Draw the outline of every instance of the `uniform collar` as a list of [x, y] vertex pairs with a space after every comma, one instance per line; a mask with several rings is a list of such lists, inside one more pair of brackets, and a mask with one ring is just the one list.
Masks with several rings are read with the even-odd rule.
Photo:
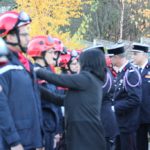
[[122, 71], [129, 62], [130, 61], [126, 61], [119, 69], [118, 72], [122, 72]]
[[146, 62], [139, 68], [142, 68], [142, 71], [148, 64], [148, 60], [144, 61]]

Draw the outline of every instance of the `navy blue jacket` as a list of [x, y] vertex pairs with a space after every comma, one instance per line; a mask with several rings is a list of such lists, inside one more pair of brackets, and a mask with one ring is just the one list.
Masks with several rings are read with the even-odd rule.
[[41, 147], [42, 145], [42, 136], [41, 132], [42, 124], [42, 117], [40, 100], [39, 93], [35, 78], [35, 74], [31, 71], [30, 73], [26, 71], [24, 67], [19, 61], [16, 54], [12, 54], [11, 58], [11, 62], [9, 65], [3, 66], [0, 70], [0, 84], [1, 88], [0, 93], [0, 149], [5, 150], [9, 149], [12, 144], [17, 143], [21, 143], [26, 149], [31, 148]]
[[108, 69], [107, 76], [107, 78], [105, 83], [103, 87], [103, 98], [101, 112], [101, 117], [105, 132], [105, 137], [107, 137], [114, 138], [118, 133], [118, 127], [115, 114], [112, 110], [111, 105], [112, 107], [112, 100], [113, 96], [114, 88], [113, 78], [111, 74]]
[[[49, 132], [53, 133], [62, 132], [62, 126], [61, 128], [62, 124], [61, 122], [62, 118], [61, 107], [58, 106], [43, 98], [42, 97], [42, 102], [43, 118], [43, 125], [45, 132]], [[54, 85], [46, 82], [41, 85], [43, 86], [51, 92], [57, 94], [58, 94], [58, 91], [55, 85]], [[51, 71], [49, 67], [45, 69], [47, 69], [47, 70]]]
[[141, 84], [136, 84], [139, 82], [140, 78], [140, 76], [137, 70], [129, 63], [124, 67], [124, 68], [121, 73], [118, 74], [116, 81], [114, 97], [115, 103], [115, 111], [119, 127], [121, 133], [130, 133], [136, 131], [137, 127], [138, 129], [139, 117], [139, 113], [141, 100], [142, 92]]
[[147, 63], [149, 64], [147, 64], [142, 72], [141, 77], [142, 75], [142, 101], [140, 115], [140, 123], [150, 123], [150, 62]]

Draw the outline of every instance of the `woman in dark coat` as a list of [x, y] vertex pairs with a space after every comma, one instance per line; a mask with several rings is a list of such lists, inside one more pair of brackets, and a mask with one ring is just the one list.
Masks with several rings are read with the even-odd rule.
[[100, 108], [102, 101], [102, 94], [103, 96], [102, 89], [103, 82], [105, 79], [105, 71], [106, 67], [104, 55], [102, 52], [95, 48], [91, 48], [81, 54], [79, 59], [81, 70], [79, 74], [71, 75], [57, 75], [43, 69], [39, 69], [36, 71], [38, 76], [39, 77], [51, 83], [64, 87], [68, 88], [68, 92], [66, 97], [64, 101], [65, 111], [65, 125], [66, 135], [65, 133], [66, 149], [69, 150], [104, 150], [106, 149], [103, 129], [100, 116]]

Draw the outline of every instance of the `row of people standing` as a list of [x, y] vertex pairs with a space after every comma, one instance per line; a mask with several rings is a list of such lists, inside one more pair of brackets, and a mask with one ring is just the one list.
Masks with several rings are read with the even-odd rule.
[[[106, 72], [106, 78], [103, 87], [102, 86], [103, 90], [102, 106], [100, 106], [98, 107], [102, 109], [101, 110], [99, 116], [101, 117], [103, 126], [104, 127], [104, 131], [106, 146], [108, 150], [112, 150], [115, 149], [115, 144], [116, 136], [119, 134], [117, 124], [115, 115], [111, 107], [112, 105], [112, 97], [114, 90], [113, 81], [113, 77], [111, 73], [107, 67]], [[76, 55], [75, 54], [75, 51], [72, 51], [73, 54], [74, 52], [74, 56], [72, 53], [71, 56], [73, 57], [70, 57], [70, 50], [68, 53], [64, 54], [62, 54], [62, 58], [60, 59], [60, 63], [63, 68], [63, 72], [65, 73], [69, 73], [67, 72], [70, 71], [70, 73], [78, 73], [78, 69], [70, 70], [69, 68], [72, 66], [69, 66], [71, 58], [76, 61], [73, 61], [74, 63], [77, 62], [78, 57], [74, 57], [79, 55], [80, 54]], [[48, 97], [50, 97], [52, 102], [53, 102], [56, 104], [62, 104], [62, 101], [65, 101], [63, 97], [61, 101], [60, 99], [62, 98], [54, 96], [50, 95], [49, 96], [47, 92], [43, 94], [46, 95], [46, 99], [48, 99]], [[103, 52], [104, 54], [104, 48], [102, 45], [98, 45], [98, 46], [91, 47], [87, 49], [85, 49], [85, 51], [92, 50], [96, 49]], [[60, 102], [52, 100], [53, 99], [55, 99], [56, 98], [60, 100]], [[76, 65], [76, 68], [78, 68], [78, 65]], [[108, 59], [107, 57], [106, 59]], [[111, 121], [111, 125], [110, 123]], [[90, 134], [89, 135], [90, 137]]]
[[[115, 72], [110, 67], [111, 73], [108, 69], [106, 80], [103, 86], [103, 98], [101, 112], [101, 117], [105, 133], [106, 143], [108, 150], [112, 149], [123, 150], [127, 149], [144, 150], [148, 150], [148, 134], [149, 130], [148, 125], [148, 115], [144, 114], [148, 112], [149, 107], [147, 98], [148, 100], [149, 73], [148, 67], [149, 69], [148, 52], [150, 46], [138, 43], [134, 43], [131, 51], [133, 55], [134, 64], [132, 64], [127, 60], [124, 45], [116, 45], [107, 50], [110, 57], [113, 65], [119, 68], [117, 78]], [[139, 69], [141, 65], [143, 69], [145, 68], [144, 74], [141, 76]], [[104, 46], [96, 46], [98, 49], [104, 52]], [[113, 83], [113, 75], [114, 75], [115, 81]], [[115, 121], [117, 117], [117, 122]], [[113, 107], [112, 105], [113, 102]], [[118, 129], [119, 126], [119, 131]]]
[[[24, 12], [19, 13], [14, 11], [10, 11], [0, 15], [0, 35], [7, 44], [6, 46], [1, 40], [0, 48], [2, 59], [1, 57], [0, 70], [0, 83], [1, 87], [0, 96], [0, 121], [1, 119], [0, 128], [0, 150], [34, 150], [40, 148], [45, 147], [46, 150], [54, 150], [54, 140], [57, 136], [59, 139], [59, 135], [62, 131], [62, 113], [60, 107], [54, 105], [46, 101], [41, 98], [40, 86], [42, 85], [45, 86], [54, 92], [63, 92], [57, 90], [56, 86], [48, 84], [42, 81], [38, 81], [35, 73], [33, 69], [35, 65], [25, 57], [27, 50], [27, 46], [30, 40], [28, 27], [31, 22], [30, 17]], [[50, 56], [49, 50], [47, 53], [42, 52], [40, 57], [43, 57], [43, 63], [37, 65], [42, 65], [50, 70], [54, 70], [47, 66], [52, 63], [48, 61]], [[8, 49], [8, 54], [4, 56], [3, 52], [3, 48]], [[40, 48], [40, 43], [35, 43], [37, 44], [35, 48], [39, 47], [39, 50], [44, 45], [42, 43]], [[48, 44], [45, 50], [52, 49]]]
[[[102, 57], [102, 59], [104, 54], [95, 51], [104, 51], [104, 48], [100, 46], [87, 49], [85, 49], [84, 55], [80, 58], [81, 72], [74, 77], [60, 75], [59, 77], [53, 73], [51, 66], [57, 66], [60, 53], [60, 49], [57, 48], [53, 38], [46, 36], [37, 36], [31, 40], [28, 46], [28, 52], [34, 59], [37, 65], [51, 72], [41, 70], [37, 71], [37, 75], [49, 81], [49, 83], [44, 80], [38, 80], [39, 84], [47, 88], [51, 93], [59, 93], [59, 92], [54, 84], [68, 88], [65, 99], [63, 96], [66, 111], [65, 116], [66, 131], [67, 150], [82, 149], [105, 149], [105, 141], [108, 150], [119, 149], [117, 150], [134, 149], [140, 149], [142, 141], [143, 141], [146, 148], [148, 143], [147, 139], [143, 140], [139, 140], [142, 136], [143, 133], [145, 138], [148, 130], [148, 123], [142, 123], [141, 127], [138, 131], [138, 148], [136, 143], [137, 139], [136, 132], [139, 126], [140, 107], [142, 102], [141, 79], [140, 75], [137, 69], [126, 60], [124, 52], [125, 51], [123, 46], [112, 47], [108, 52], [114, 65], [118, 67], [120, 72], [117, 76], [115, 86], [113, 88], [113, 77], [103, 61], [98, 59], [94, 61], [93, 58]], [[2, 77], [1, 86], [3, 86], [7, 80], [7, 85], [2, 89], [1, 96], [8, 99], [7, 94], [10, 89], [7, 87], [11, 81], [5, 78], [5, 74], [11, 74], [13, 79], [16, 74], [10, 72], [17, 72], [18, 73], [23, 70], [28, 73], [32, 84], [35, 84], [33, 89], [36, 90], [32, 96], [38, 98], [34, 101], [38, 102], [37, 110], [30, 109], [29, 111], [25, 108], [29, 105], [34, 108], [33, 104], [26, 102], [25, 105], [23, 97], [22, 98], [23, 108], [27, 110], [20, 109], [22, 105], [20, 100], [20, 103], [11, 102], [15, 105], [11, 105], [12, 112], [14, 111], [14, 107], [17, 107], [17, 111], [22, 111], [25, 116], [20, 113], [20, 116], [13, 113], [13, 119], [14, 125], [12, 126], [13, 130], [20, 130], [17, 125], [19, 121], [21, 126], [26, 126], [22, 130], [27, 128], [27, 124], [33, 125], [28, 119], [30, 116], [32, 121], [37, 118], [32, 118], [32, 116], [26, 115], [26, 110], [30, 114], [37, 113], [37, 116], [41, 116], [34, 129], [38, 131], [36, 134], [29, 132], [33, 135], [39, 134], [36, 139], [40, 144], [33, 144], [29, 145], [24, 143], [24, 141], [20, 140], [8, 143], [5, 140], [5, 138], [1, 137], [1, 145], [6, 149], [22, 148], [22, 146], [28, 150], [42, 147], [43, 143], [47, 148], [49, 150], [53, 149], [53, 140], [58, 131], [57, 125], [59, 124], [61, 111], [60, 107], [53, 104], [46, 100], [42, 100], [42, 110], [41, 107], [40, 92], [37, 85], [36, 76], [33, 70], [33, 64], [28, 61], [22, 54], [26, 49], [29, 39], [27, 24], [31, 21], [28, 15], [22, 12], [19, 14], [15, 12], [8, 12], [0, 17], [1, 29], [1, 35], [7, 42], [8, 46], [15, 55], [18, 62], [12, 60], [12, 55], [10, 58], [11, 65], [2, 66]], [[102, 95], [100, 87], [99, 94], [95, 88], [95, 95], [88, 95], [93, 92], [89, 90], [90, 84], [88, 87], [89, 80], [82, 77], [88, 72], [101, 80], [101, 85], [103, 89], [103, 98], [98, 94]], [[17, 87], [20, 89], [20, 95], [31, 93], [32, 90], [27, 91], [27, 86], [31, 87], [26, 78], [23, 83], [21, 79], [17, 78], [17, 80], [14, 80], [13, 87], [18, 83], [22, 85]], [[132, 48], [137, 52], [141, 51], [145, 54], [148, 50], [144, 46], [136, 45]], [[95, 102], [101, 111], [96, 111], [99, 113], [94, 113], [97, 109], [90, 100], [94, 97]], [[88, 79], [91, 78], [94, 87], [100, 86], [95, 83], [96, 80], [88, 74]], [[11, 98], [17, 97], [17, 102], [19, 98], [17, 94], [9, 92]], [[87, 135], [96, 139], [94, 142], [90, 142], [90, 139], [84, 139]], [[75, 57], [68, 56], [64, 50], [65, 58], [77, 61], [77, 59], [71, 59]], [[5, 128], [6, 123], [4, 115], [0, 115], [5, 124], [1, 126]], [[99, 125], [93, 120], [95, 115], [99, 121]], [[67, 69], [72, 73], [76, 73], [70, 69], [70, 61]], [[78, 106], [82, 106], [82, 102], [86, 106], [79, 108], [73, 112]], [[12, 26], [7, 26], [6, 19], [10, 23], [11, 21]], [[82, 92], [76, 98], [74, 94], [77, 92]], [[87, 93], [87, 103], [83, 98]], [[97, 73], [97, 71], [102, 71], [105, 75]], [[144, 64], [148, 69], [147, 59]], [[144, 78], [148, 79], [148, 71]], [[25, 81], [27, 85], [22, 89]], [[30, 54], [30, 50], [36, 52]], [[85, 129], [81, 127], [83, 122]], [[21, 136], [25, 137], [25, 131]], [[92, 107], [88, 107], [91, 102]], [[30, 127], [27, 131], [32, 131]], [[55, 40], [61, 45], [60, 41]], [[2, 130], [2, 132], [6, 132], [7, 130]], [[85, 130], [89, 131], [88, 135]], [[63, 51], [63, 47], [61, 47], [61, 51]], [[99, 66], [95, 66], [99, 62]], [[142, 65], [138, 61], [137, 64]], [[64, 89], [60, 91], [64, 93]], [[112, 99], [114, 106], [112, 107]], [[11, 121], [10, 117], [7, 121]], [[103, 134], [103, 126], [105, 132]], [[99, 131], [95, 129], [99, 127]], [[42, 136], [44, 136], [44, 144]], [[60, 64], [64, 62], [63, 61], [58, 63]], [[142, 109], [145, 110], [145, 105]], [[79, 117], [76, 113], [79, 112]], [[81, 86], [86, 85], [85, 88]], [[100, 117], [102, 119], [102, 126]], [[82, 133], [81, 137], [78, 136]], [[98, 70], [100, 66], [102, 68]], [[106, 78], [104, 81], [104, 75]], [[25, 121], [25, 125], [21, 125], [24, 123]], [[117, 128], [119, 125], [119, 131]], [[146, 85], [145, 90], [148, 85]], [[119, 133], [119, 136], [116, 138]]]
[[[150, 108], [149, 101], [149, 67], [148, 54], [149, 46], [144, 44], [136, 43], [134, 43], [132, 48], [131, 51], [133, 55], [133, 64], [130, 63], [126, 58], [125, 49], [123, 45], [115, 46], [109, 49], [108, 52], [112, 62], [112, 64], [118, 67], [118, 72], [117, 76], [115, 80], [115, 90], [113, 98], [114, 102], [114, 105], [112, 109], [113, 109], [116, 115], [117, 121], [119, 128], [120, 133], [116, 140], [116, 150], [148, 150], [148, 143], [149, 121], [149, 106]], [[141, 66], [143, 71], [141, 74], [140, 70]]]
[[[9, 62], [5, 63], [1, 63], [1, 71], [0, 82], [1, 86], [0, 97], [0, 118], [1, 122], [0, 127], [0, 149], [7, 150], [34, 150], [38, 148], [43, 148], [45, 140], [42, 136], [45, 136], [45, 131], [43, 134], [43, 115], [41, 107], [41, 100], [39, 87], [35, 73], [33, 69], [34, 65], [22, 54], [26, 53], [26, 49], [30, 39], [29, 36], [28, 25], [31, 21], [30, 17], [24, 12], [17, 13], [17, 12], [12, 11], [4, 13], [0, 17], [0, 35], [5, 40], [10, 51], [9, 56]], [[105, 78], [105, 70], [106, 68], [104, 54], [100, 51], [96, 49], [92, 49], [82, 53], [80, 57], [81, 70], [79, 74], [71, 75], [57, 75], [49, 71], [50, 77], [55, 78], [58, 85], [68, 88], [65, 100], [64, 99], [65, 111], [66, 147], [68, 150], [81, 149], [101, 149], [105, 150], [105, 143], [103, 129], [100, 117], [100, 109], [102, 98], [102, 85]], [[44, 64], [48, 63], [46, 57], [52, 51], [46, 51], [44, 55]], [[47, 87], [50, 85], [40, 80], [39, 82], [43, 85]], [[50, 107], [43, 102], [43, 108]], [[48, 124], [53, 120], [49, 118], [50, 114], [46, 114], [48, 115], [44, 116], [51, 120]], [[44, 71], [44, 76], [47, 76], [47, 72]], [[40, 70], [36, 73], [40, 76]], [[42, 41], [38, 44], [42, 45]], [[91, 137], [94, 141], [90, 141]], [[89, 133], [87, 135], [87, 129]], [[86, 138], [90, 135], [90, 138]], [[93, 57], [95, 58], [93, 62]]]

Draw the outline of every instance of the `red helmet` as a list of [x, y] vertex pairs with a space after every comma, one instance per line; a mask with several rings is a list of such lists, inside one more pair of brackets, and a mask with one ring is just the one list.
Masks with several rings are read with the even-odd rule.
[[64, 48], [64, 44], [57, 38], [53, 38], [55, 44], [55, 48], [54, 46], [56, 52], [63, 52]]
[[59, 67], [61, 67], [62, 68], [67, 66], [70, 61], [71, 57], [71, 55], [69, 54], [63, 54], [65, 55], [60, 55], [59, 63], [58, 61]]
[[55, 45], [53, 40], [52, 37], [48, 36], [37, 36], [35, 37], [29, 42], [27, 51], [28, 55], [30, 55], [32, 57], [40, 57], [42, 56], [42, 52], [46, 51], [55, 47], [53, 46]]
[[22, 10], [20, 13], [13, 11], [10, 11], [6, 12], [0, 15], [0, 37], [4, 37], [5, 36], [12, 30], [16, 28], [20, 28], [18, 27], [23, 26], [28, 24], [31, 22], [31, 18], [24, 12]]

